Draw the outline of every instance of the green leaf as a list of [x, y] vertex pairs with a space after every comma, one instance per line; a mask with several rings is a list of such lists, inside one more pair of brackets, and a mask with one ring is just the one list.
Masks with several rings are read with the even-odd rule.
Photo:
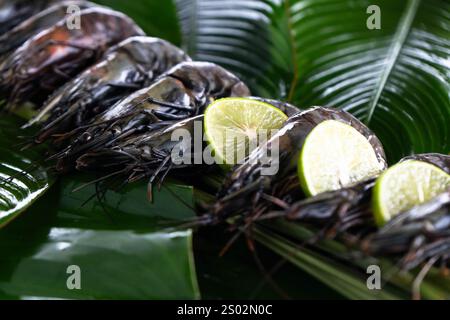
[[[163, 227], [167, 222], [182, 221], [193, 217], [193, 212], [182, 204], [177, 204], [178, 197], [183, 197], [183, 202], [192, 203], [192, 188], [172, 184], [166, 185], [172, 192], [165, 188], [155, 193], [154, 204], [150, 204], [145, 196], [146, 184], [136, 184], [121, 193], [112, 192], [100, 203], [97, 199], [82, 205], [95, 190], [93, 185], [89, 185], [78, 194], [72, 191], [74, 186], [80, 186], [80, 182], [74, 183], [73, 179], [62, 182], [61, 194], [54, 192], [48, 193], [22, 216], [0, 232], [0, 292], [7, 297], [26, 299], [30, 297], [100, 299], [195, 299], [199, 298], [192, 248], [192, 235], [190, 230], [179, 231]], [[69, 276], [66, 269], [71, 265], [78, 265], [81, 270], [81, 290], [69, 290], [65, 284]]]
[[171, 42], [176, 45], [179, 45], [181, 41], [181, 37], [179, 29], [177, 15], [175, 7], [172, 1], [162, 0], [141, 0], [137, 1], [133, 0], [129, 1], [105, 0], [94, 0], [99, 4], [107, 6], [124, 13], [128, 15], [145, 31], [148, 36], [158, 37]]
[[[448, 60], [450, 53], [450, 2], [437, 0], [379, 1], [330, 0], [225, 0], [178, 0], [179, 11], [183, 12], [184, 40], [188, 45], [194, 58], [216, 62], [236, 72], [248, 82], [256, 94], [270, 97], [286, 99], [303, 108], [315, 105], [333, 106], [349, 111], [367, 123], [381, 139], [391, 162], [413, 152], [437, 152], [448, 153], [450, 149], [450, 98], [450, 71]], [[369, 30], [365, 24], [370, 14], [365, 13], [369, 5], [378, 5], [381, 11], [381, 30]]]
[[366, 284], [366, 280], [353, 266], [338, 261], [325, 255], [316, 253], [306, 248], [299, 249], [294, 243], [267, 230], [262, 230], [256, 227], [255, 232], [255, 238], [264, 245], [273, 250], [295, 265], [317, 278], [349, 299], [380, 299], [384, 300], [403, 299], [407, 298], [408, 296], [397, 291], [392, 291], [385, 288], [382, 290], [369, 290]]
[[[21, 123], [19, 119], [13, 116], [7, 116], [3, 115], [0, 119], [0, 227], [4, 226], [23, 212], [50, 187], [52, 181], [47, 175], [46, 171], [40, 166], [39, 161], [42, 160], [42, 151], [38, 149], [20, 151], [20, 145], [24, 143], [24, 139], [19, 139], [17, 129]], [[22, 131], [22, 135], [30, 134], [30, 131]]]

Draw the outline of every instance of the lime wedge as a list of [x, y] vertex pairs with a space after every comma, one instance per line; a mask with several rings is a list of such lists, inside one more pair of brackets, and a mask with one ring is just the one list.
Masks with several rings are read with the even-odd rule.
[[352, 126], [336, 120], [327, 120], [318, 124], [306, 137], [298, 162], [298, 173], [301, 185], [304, 191], [307, 195], [312, 196], [327, 191], [337, 190], [378, 175], [384, 169], [385, 165], [384, 160], [378, 158], [376, 152], [368, 139]]
[[275, 107], [267, 103], [248, 98], [225, 98], [214, 101], [206, 110], [204, 117], [204, 124], [206, 137], [214, 153], [216, 160], [220, 163], [228, 165], [232, 165], [238, 163], [248, 155], [259, 144], [270, 138], [270, 136], [273, 130], [279, 129], [288, 118], [284, 113]]
[[414, 160], [406, 160], [390, 168], [381, 175], [377, 180], [374, 188], [372, 204], [374, 212], [375, 219], [378, 225], [382, 226], [394, 216], [415, 206], [428, 201], [450, 188], [450, 175], [439, 168], [426, 162]]

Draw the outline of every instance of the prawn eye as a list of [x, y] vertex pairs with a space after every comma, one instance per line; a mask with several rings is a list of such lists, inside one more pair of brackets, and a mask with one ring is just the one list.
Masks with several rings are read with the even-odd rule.
[[90, 140], [92, 136], [91, 135], [89, 132], [85, 132], [80, 136], [79, 140], [80, 138], [80, 141], [86, 142]]

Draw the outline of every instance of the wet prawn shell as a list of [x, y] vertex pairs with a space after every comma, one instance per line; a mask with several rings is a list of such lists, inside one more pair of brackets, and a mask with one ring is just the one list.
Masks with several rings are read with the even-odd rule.
[[408, 156], [404, 158], [399, 162], [401, 162], [409, 160], [416, 160], [426, 162], [430, 164], [434, 165], [444, 171], [448, 174], [450, 174], [450, 156], [448, 155], [441, 154], [437, 153], [428, 153], [424, 154], [419, 154]]
[[99, 123], [111, 120], [133, 111], [142, 110], [152, 110], [156, 109], [160, 111], [169, 112], [177, 114], [182, 112], [172, 110], [168, 107], [161, 106], [145, 100], [149, 98], [191, 107], [193, 114], [198, 114], [214, 99], [230, 96], [250, 95], [249, 89], [238, 78], [221, 67], [212, 63], [196, 62], [182, 62], [171, 68], [156, 78], [152, 84], [135, 92], [129, 96], [122, 99], [105, 112], [94, 119], [91, 123]]
[[[168, 107], [160, 106], [149, 101], [145, 101], [149, 98], [176, 103], [183, 105], [192, 105], [196, 103], [187, 93], [183, 84], [179, 80], [168, 77], [160, 78], [149, 86], [141, 89], [120, 100], [103, 113], [100, 114], [92, 120], [91, 124], [102, 123], [121, 117], [134, 111], [145, 110], [150, 112], [152, 110], [162, 110], [167, 111]], [[132, 114], [131, 116], [118, 121], [124, 128], [129, 126], [124, 122], [128, 122], [133, 118]]]
[[[366, 208], [370, 205], [370, 199], [372, 195], [372, 191], [376, 180], [374, 177], [358, 183], [352, 186], [336, 190], [324, 192], [312, 197], [300, 200], [293, 203], [286, 211], [286, 218], [290, 220], [309, 220], [315, 222], [322, 221], [329, 225], [332, 218], [338, 219], [344, 219], [347, 213], [361, 211], [371, 211]], [[364, 224], [374, 226], [373, 219], [368, 219]]]
[[74, 5], [83, 10], [97, 5], [90, 2], [79, 0], [70, 0], [57, 3], [50, 6], [44, 10], [28, 18], [4, 34], [0, 36], [0, 55], [6, 55], [6, 53], [10, 52], [41, 31], [46, 29], [52, 26], [61, 20], [67, 17], [67, 8]]
[[[85, 132], [78, 135], [90, 138], [88, 143], [84, 138], [79, 140], [75, 139], [71, 145], [71, 151], [59, 159], [61, 166], [65, 163], [70, 163], [73, 159], [81, 157], [82, 153], [94, 153], [111, 140], [110, 136], [112, 131], [117, 135], [121, 133], [128, 133], [108, 144], [109, 149], [129, 142], [129, 134], [137, 129], [144, 130], [146, 135], [152, 134], [155, 127], [158, 127], [157, 122], [161, 120], [168, 121], [178, 121], [196, 115], [202, 114], [203, 109], [214, 99], [230, 96], [238, 96], [250, 94], [249, 90], [241, 80], [221, 67], [212, 63], [198, 62], [182, 62], [160, 76], [149, 86], [137, 91], [118, 102], [94, 118]], [[88, 163], [86, 156], [81, 163], [85, 169]], [[178, 107], [158, 103], [153, 100], [169, 103]], [[143, 129], [150, 125], [153, 129]], [[133, 147], [128, 152], [133, 153]], [[110, 128], [113, 121], [113, 130]], [[169, 142], [166, 147], [170, 148]]]

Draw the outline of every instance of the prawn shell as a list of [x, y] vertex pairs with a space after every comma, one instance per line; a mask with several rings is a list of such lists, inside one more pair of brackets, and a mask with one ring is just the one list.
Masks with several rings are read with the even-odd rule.
[[[248, 88], [235, 76], [224, 69], [212, 63], [196, 62], [182, 62], [167, 71], [160, 76], [149, 86], [139, 90], [117, 102], [117, 103], [91, 121], [92, 124], [98, 123], [99, 124], [121, 118], [125, 115], [142, 111], [146, 111], [150, 113], [154, 110], [175, 114], [185, 114], [186, 119], [190, 115], [184, 110], [180, 110], [157, 104], [152, 102], [149, 98], [172, 103], [192, 109], [190, 113], [201, 113], [200, 108], [205, 108], [211, 100], [229, 96], [234, 96], [242, 94], [249, 94]], [[122, 121], [127, 128], [127, 122], [129, 122], [129, 117]], [[221, 85], [228, 86], [221, 89]]]
[[[172, 140], [172, 135], [174, 131], [184, 129], [193, 136], [195, 123], [197, 121], [203, 121], [203, 114], [165, 125], [153, 132], [136, 135], [118, 143], [112, 148], [106, 148], [86, 153], [76, 160], [76, 166], [77, 170], [87, 171], [124, 166], [133, 166], [129, 169], [136, 170], [141, 164], [145, 169], [149, 173], [161, 164], [162, 160], [158, 161], [154, 154], [154, 150], [157, 150], [158, 154], [163, 154], [170, 155], [173, 148], [180, 142]], [[183, 152], [189, 152], [185, 148]], [[186, 146], [183, 143], [182, 147]], [[154, 162], [154, 164], [149, 163]]]
[[437, 153], [427, 153], [425, 154], [419, 154], [408, 156], [402, 159], [401, 162], [403, 161], [412, 160], [416, 160], [426, 162], [435, 166], [446, 172], [448, 174], [450, 174], [450, 156], [448, 155], [441, 154]]
[[[443, 241], [450, 242], [450, 189], [427, 202], [414, 207], [397, 215], [375, 233], [368, 236], [363, 240], [361, 246], [364, 251], [372, 255], [390, 255], [403, 256], [408, 255], [409, 261], [405, 261], [404, 269], [410, 269], [425, 261], [428, 257], [425, 253], [428, 247]], [[442, 248], [447, 251], [447, 256], [446, 260], [448, 261], [448, 246]]]
[[191, 59], [184, 51], [167, 41], [156, 37], [140, 36], [134, 36], [126, 39], [106, 51], [105, 56], [118, 51], [124, 51], [135, 61], [139, 64], [144, 66], [144, 70], [158, 70], [157, 75], [161, 74], [179, 63], [186, 61], [191, 61]]
[[76, 159], [87, 153], [99, 152], [103, 148], [112, 148], [136, 134], [151, 134], [156, 123], [160, 121], [171, 122], [179, 121], [202, 113], [208, 104], [215, 99], [231, 96], [249, 95], [250, 91], [241, 80], [221, 67], [212, 63], [200, 62], [182, 62], [161, 75], [153, 84], [134, 93], [118, 102], [113, 106], [96, 117], [88, 124], [89, 128], [84, 132], [77, 132], [78, 137], [72, 140], [67, 147], [68, 152], [61, 152], [62, 156], [58, 158], [58, 168], [65, 170], [71, 167]]
[[[102, 123], [123, 117], [123, 116], [131, 113], [135, 114], [141, 110], [150, 112], [153, 110], [158, 109], [162, 111], [168, 111], [169, 107], [164, 107], [147, 100], [150, 98], [157, 99], [157, 100], [175, 103], [182, 105], [188, 106], [195, 103], [190, 95], [186, 91], [185, 87], [180, 80], [169, 77], [165, 77], [156, 81], [150, 86], [139, 90], [115, 104], [109, 109], [94, 120], [93, 123]], [[125, 118], [124, 122], [129, 121], [129, 118]], [[178, 112], [175, 109], [174, 112]]]
[[0, 34], [3, 34], [10, 30], [23, 21], [45, 9], [45, 8], [54, 3], [58, 0], [32, 0], [34, 1], [26, 0], [4, 0], [0, 2]]
[[41, 31], [46, 29], [52, 26], [67, 16], [67, 9], [71, 6], [76, 6], [81, 9], [85, 9], [96, 5], [92, 3], [84, 1], [62, 1], [62, 2], [54, 4], [42, 11], [28, 18], [1, 36], [0, 37], [0, 56], [2, 56], [18, 47], [30, 38]]
[[[299, 220], [303, 221], [320, 222], [328, 224], [331, 222], [331, 219], [343, 219], [347, 213], [363, 205], [367, 210], [370, 205], [370, 200], [375, 181], [373, 178], [359, 183], [353, 186], [343, 188], [338, 190], [325, 192], [309, 198], [293, 203], [286, 211], [285, 217], [289, 220]], [[373, 218], [369, 220], [373, 223]]]
[[80, 11], [80, 18], [81, 28], [68, 29], [66, 24], [73, 19], [72, 15], [34, 36], [13, 52], [0, 66], [0, 90], [4, 92], [11, 92], [7, 108], [11, 108], [22, 101], [29, 100], [39, 103], [51, 92], [98, 59], [109, 47], [131, 36], [143, 34], [142, 30], [128, 17], [121, 13], [101, 7], [95, 7]]

